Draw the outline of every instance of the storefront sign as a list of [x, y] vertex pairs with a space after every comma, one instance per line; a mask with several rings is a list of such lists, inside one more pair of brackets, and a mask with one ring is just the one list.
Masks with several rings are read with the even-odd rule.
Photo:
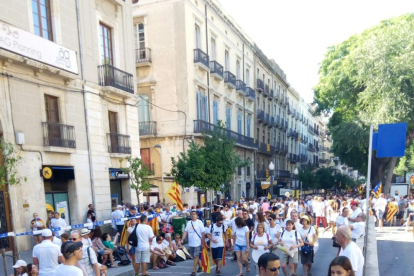
[[40, 171], [40, 175], [46, 180], [71, 180], [75, 179], [74, 171], [74, 167], [69, 167], [57, 166], [45, 165]]
[[47, 179], [51, 179], [53, 176], [53, 175], [52, 171], [50, 167], [44, 167], [42, 170], [42, 174], [43, 178]]
[[109, 176], [110, 180], [127, 179], [129, 179], [129, 174], [125, 173], [121, 170], [116, 168], [110, 168], [109, 171]]
[[0, 20], [0, 48], [10, 51], [17, 54], [49, 65], [78, 75], [77, 55], [76, 52], [53, 42], [31, 33], [15, 27]]

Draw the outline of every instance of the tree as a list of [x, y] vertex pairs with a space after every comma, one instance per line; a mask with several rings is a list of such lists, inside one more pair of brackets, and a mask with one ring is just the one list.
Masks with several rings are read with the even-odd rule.
[[231, 180], [234, 173], [237, 167], [246, 165], [247, 163], [242, 161], [240, 157], [234, 152], [235, 141], [227, 136], [227, 131], [222, 123], [221, 122], [210, 132], [203, 133], [204, 145], [199, 145], [194, 141], [191, 142], [187, 153], [182, 152], [177, 158], [171, 158], [172, 162], [171, 174], [176, 182], [183, 187], [188, 187], [195, 186], [203, 190], [224, 191], [229, 188], [228, 184]]
[[0, 159], [0, 190], [3, 189], [4, 185], [15, 185], [20, 184], [22, 181], [27, 182], [27, 177], [22, 178], [18, 175], [17, 168], [18, 164], [22, 161], [22, 157], [18, 155], [15, 149], [13, 144], [6, 142], [2, 137], [0, 140], [0, 147], [2, 159]]
[[324, 189], [326, 193], [327, 191], [335, 186], [335, 178], [333, 174], [333, 170], [330, 168], [319, 168], [315, 173], [316, 178], [317, 180], [317, 184], [316, 188], [320, 189]]
[[129, 175], [131, 188], [135, 190], [138, 202], [140, 205], [140, 200], [139, 195], [144, 192], [150, 190], [151, 186], [147, 179], [149, 172], [148, 168], [144, 165], [141, 159], [137, 157], [133, 158], [129, 156], [125, 158], [128, 163], [128, 167], [124, 168], [122, 166], [123, 159], [119, 160], [121, 164], [121, 170]]
[[303, 191], [304, 190], [311, 189], [315, 189], [317, 186], [317, 180], [315, 174], [312, 170], [307, 167], [301, 168], [303, 167], [299, 168], [299, 172], [298, 176], [299, 180], [302, 184]]
[[[319, 83], [314, 87], [315, 93], [314, 102], [318, 105], [316, 113], [333, 113], [328, 126], [333, 138], [333, 152], [349, 165], [362, 172], [366, 171], [369, 138], [368, 133], [370, 123], [376, 127], [383, 123], [408, 122], [407, 146], [412, 145], [414, 137], [414, 106], [413, 102], [414, 94], [414, 88], [413, 84], [414, 74], [414, 14], [408, 14], [385, 21], [359, 35], [355, 35], [338, 45], [329, 47], [319, 71], [320, 76]], [[379, 180], [384, 181], [385, 185], [384, 190], [388, 193], [394, 168], [397, 162], [397, 158], [376, 158], [374, 153], [372, 161], [372, 174], [371, 183], [376, 184]]]

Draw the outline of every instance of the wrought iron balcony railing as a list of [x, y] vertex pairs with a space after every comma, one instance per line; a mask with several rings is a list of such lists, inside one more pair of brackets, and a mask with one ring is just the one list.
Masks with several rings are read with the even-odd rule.
[[130, 140], [130, 136], [128, 135], [124, 135], [116, 133], [109, 133], [107, 134], [108, 152], [113, 153], [131, 154]]
[[72, 148], [76, 148], [75, 130], [73, 126], [65, 125], [58, 123], [47, 122], [43, 122], [43, 138], [44, 146], [57, 147]]
[[250, 87], [246, 87], [246, 96], [254, 100], [255, 98], [255, 90]]
[[258, 78], [257, 81], [257, 89], [259, 92], [263, 92], [264, 90], [264, 84], [263, 80]]
[[133, 75], [116, 68], [114, 66], [107, 64], [98, 66], [98, 70], [99, 86], [110, 86], [124, 91], [130, 93], [134, 93], [134, 84]]
[[236, 83], [236, 89], [237, 91], [241, 91], [245, 94], [246, 93], [245, 89], [246, 91], [246, 85], [243, 81], [239, 80], [236, 80], [235, 85]]
[[223, 66], [221, 65], [216, 61], [211, 61], [210, 64], [210, 72], [211, 74], [215, 74], [222, 78], [223, 79], [224, 77]]
[[236, 76], [229, 71], [225, 71], [224, 74], [224, 82], [229, 84], [233, 86], [234, 87], [236, 87]]
[[258, 109], [257, 112], [257, 120], [261, 122], [263, 122], [265, 117], [264, 111], [260, 109]]
[[139, 132], [140, 136], [149, 135], [157, 135], [157, 122], [153, 121], [146, 121], [142, 122], [139, 122]]
[[151, 49], [149, 48], [146, 48], [142, 49], [135, 49], [135, 56], [136, 64], [146, 63], [150, 63], [152, 62], [151, 57]]
[[209, 56], [200, 49], [194, 49], [194, 63], [200, 63], [209, 68]]

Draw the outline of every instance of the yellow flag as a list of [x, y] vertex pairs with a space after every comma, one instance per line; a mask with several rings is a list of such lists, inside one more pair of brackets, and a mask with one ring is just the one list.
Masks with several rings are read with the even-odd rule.
[[271, 198], [271, 195], [269, 191], [267, 197], [270, 201]]

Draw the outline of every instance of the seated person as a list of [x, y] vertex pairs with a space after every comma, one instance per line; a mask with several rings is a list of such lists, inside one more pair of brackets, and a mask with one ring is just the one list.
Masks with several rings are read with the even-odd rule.
[[102, 264], [106, 264], [106, 262], [109, 256], [111, 267], [118, 267], [118, 265], [114, 263], [113, 253], [112, 255], [113, 250], [109, 249], [109, 248], [104, 246], [101, 239], [102, 235], [102, 231], [100, 227], [96, 227], [96, 228], [91, 239], [92, 239], [92, 247], [102, 258]]
[[[159, 260], [162, 259], [167, 260], [166, 255], [164, 252], [163, 247], [162, 240], [163, 240], [159, 235], [156, 239], [156, 242], [152, 242], [150, 249], [150, 254], [151, 252], [150, 259], [150, 260], [155, 270], [159, 269], [158, 264]], [[168, 264], [167, 267], [169, 267]]]
[[173, 251], [177, 253], [178, 250], [180, 250], [184, 252], [186, 257], [186, 259], [193, 259], [193, 257], [189, 254], [188, 250], [184, 247], [181, 241], [181, 237], [180, 234], [176, 234], [173, 241], [172, 240]]
[[171, 234], [166, 234], [162, 232], [160, 234], [163, 240], [162, 243], [164, 247], [164, 251], [168, 256], [166, 257], [170, 260], [175, 260], [176, 256], [176, 254], [171, 241]]
[[102, 242], [104, 246], [112, 250], [116, 249], [118, 247], [115, 244], [117, 239], [119, 235], [118, 231], [114, 237], [113, 241], [111, 241], [111, 238], [109, 234], [108, 233], [104, 233], [102, 236]]

